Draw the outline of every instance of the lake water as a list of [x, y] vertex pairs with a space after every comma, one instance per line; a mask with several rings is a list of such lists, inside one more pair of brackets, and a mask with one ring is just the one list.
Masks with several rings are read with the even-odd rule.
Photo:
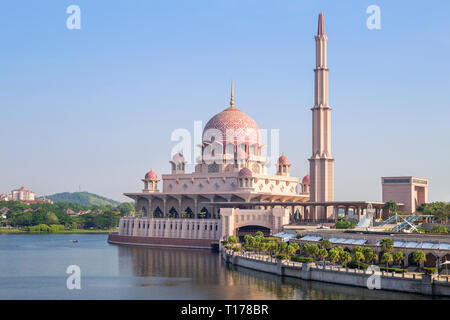
[[[218, 254], [207, 250], [155, 248], [148, 248], [111, 245], [107, 243], [107, 235], [101, 234], [22, 235], [10, 235], [2, 234], [0, 238], [0, 299], [299, 299], [429, 299], [425, 296], [373, 290], [286, 278], [227, 265], [222, 262]], [[69, 276], [66, 272], [68, 265], [78, 265], [81, 270], [81, 290], [67, 290], [66, 281]], [[76, 239], [78, 243], [71, 242]]]

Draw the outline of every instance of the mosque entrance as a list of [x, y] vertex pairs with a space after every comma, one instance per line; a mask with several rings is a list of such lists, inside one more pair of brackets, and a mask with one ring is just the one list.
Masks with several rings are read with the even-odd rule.
[[248, 234], [255, 236], [256, 232], [261, 231], [265, 237], [271, 236], [270, 235], [270, 229], [262, 226], [250, 225], [246, 226], [244, 226], [237, 229], [237, 235], [240, 240], [243, 241], [244, 236]]

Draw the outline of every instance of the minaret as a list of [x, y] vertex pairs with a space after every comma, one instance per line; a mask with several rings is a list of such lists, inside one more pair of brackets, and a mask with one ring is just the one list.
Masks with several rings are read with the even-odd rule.
[[[312, 109], [312, 155], [310, 159], [310, 177], [311, 181], [310, 188], [310, 201], [315, 202], [334, 201], [334, 160], [331, 155], [331, 109], [328, 103], [328, 78], [327, 57], [327, 37], [325, 33], [323, 13], [319, 13], [318, 32], [315, 37], [316, 45], [316, 68], [314, 69], [315, 75], [315, 104]], [[314, 219], [328, 219], [332, 217], [332, 207], [330, 207], [326, 213], [324, 207], [316, 207]]]

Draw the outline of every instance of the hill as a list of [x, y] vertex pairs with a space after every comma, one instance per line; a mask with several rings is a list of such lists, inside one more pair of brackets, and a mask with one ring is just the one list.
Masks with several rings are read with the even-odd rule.
[[67, 202], [74, 203], [86, 206], [93, 205], [110, 205], [114, 207], [119, 206], [120, 202], [103, 197], [92, 193], [86, 192], [62, 192], [64, 193], [59, 193], [51, 195], [45, 196], [46, 198], [51, 199], [54, 203], [63, 202]]

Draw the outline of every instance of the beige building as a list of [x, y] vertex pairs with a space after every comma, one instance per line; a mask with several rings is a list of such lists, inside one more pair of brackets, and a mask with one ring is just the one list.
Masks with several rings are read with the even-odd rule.
[[399, 210], [406, 212], [411, 213], [416, 212], [417, 207], [424, 203], [428, 202], [428, 179], [411, 176], [401, 176], [399, 177], [382, 177], [382, 201], [386, 202], [391, 200], [398, 203], [403, 203]]
[[14, 190], [11, 191], [11, 196], [13, 200], [24, 201], [34, 201], [35, 199], [35, 193], [22, 186], [21, 188]]

